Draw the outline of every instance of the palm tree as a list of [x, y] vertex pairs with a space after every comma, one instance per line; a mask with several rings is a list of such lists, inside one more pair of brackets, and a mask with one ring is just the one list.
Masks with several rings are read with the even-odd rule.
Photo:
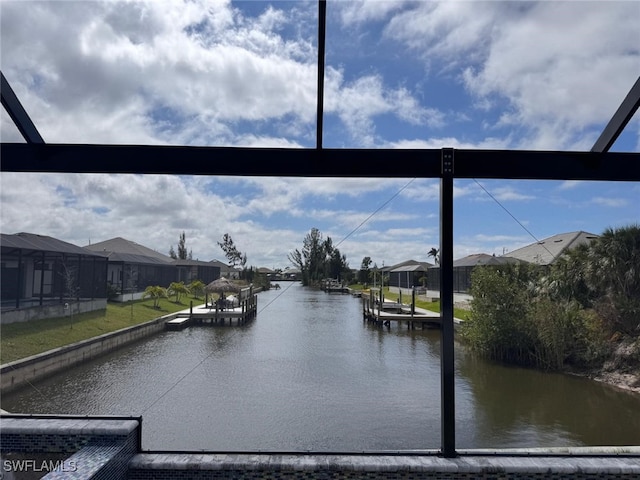
[[436, 265], [439, 265], [440, 263], [439, 249], [432, 247], [427, 254], [428, 257], [432, 257], [433, 258]]
[[205, 291], [205, 285], [202, 281], [198, 280], [195, 280], [190, 283], [188, 287], [189, 291], [193, 294], [195, 298], [199, 298], [204, 295]]
[[608, 228], [599, 237], [589, 244], [579, 246], [571, 250], [555, 267], [554, 287], [557, 292], [569, 299], [578, 300], [583, 306], [595, 308], [609, 324], [613, 328], [628, 332], [640, 331], [640, 325], [638, 321], [640, 317], [640, 225], [636, 224], [614, 229]]
[[172, 282], [167, 290], [168, 295], [171, 296], [175, 295], [176, 299], [176, 303], [179, 303], [180, 299], [183, 294], [185, 295], [189, 294], [189, 290], [187, 286], [182, 282]]
[[607, 228], [602, 234], [591, 246], [594, 263], [591, 278], [593, 286], [603, 291], [609, 295], [636, 298], [640, 297], [640, 224], [615, 229]]
[[146, 298], [149, 297], [153, 298], [153, 307], [157, 309], [159, 305], [160, 298], [167, 298], [167, 290], [160, 286], [147, 286], [142, 298]]

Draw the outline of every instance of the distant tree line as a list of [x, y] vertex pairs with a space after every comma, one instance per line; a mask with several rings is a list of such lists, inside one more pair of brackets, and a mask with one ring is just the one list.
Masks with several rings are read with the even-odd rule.
[[463, 325], [462, 336], [476, 352], [495, 360], [548, 369], [560, 369], [567, 366], [582, 367], [594, 367], [609, 359], [619, 342], [624, 341], [632, 348], [627, 359], [640, 368], [640, 225], [633, 225], [616, 229], [608, 229], [599, 237], [588, 244], [584, 244], [570, 250], [551, 266], [524, 264], [476, 267], [472, 273], [472, 288], [471, 318]]

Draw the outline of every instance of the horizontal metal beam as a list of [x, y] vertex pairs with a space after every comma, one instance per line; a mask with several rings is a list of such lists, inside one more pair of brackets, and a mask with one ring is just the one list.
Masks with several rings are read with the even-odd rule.
[[0, 92], [1, 102], [4, 107], [25, 140], [30, 143], [43, 144], [44, 141], [28, 114], [15, 94], [12, 88], [2, 72], [0, 72]]
[[592, 148], [591, 152], [607, 152], [617, 139], [640, 106], [640, 76], [635, 83], [613, 116]]
[[[4, 143], [0, 145], [0, 171], [28, 172], [125, 173], [250, 176], [346, 177], [393, 178], [441, 178], [441, 149], [302, 149], [113, 145], [44, 144], [40, 145]], [[640, 153], [621, 153], [497, 150], [455, 150], [456, 160], [454, 178], [486, 178], [509, 179], [640, 181]]]
[[592, 152], [500, 150], [456, 150], [454, 178], [532, 179], [549, 180], [598, 180], [621, 181], [640, 181], [640, 153], [634, 152], [629, 153], [615, 152], [600, 153]]
[[1, 158], [0, 169], [6, 171], [70, 172], [87, 173], [93, 172], [108, 173], [151, 173], [174, 174], [249, 176], [295, 176], [318, 177], [328, 176], [347, 177], [410, 177], [421, 176], [438, 177], [440, 170], [440, 150], [401, 150], [403, 165], [397, 165], [396, 158], [387, 150], [260, 148], [109, 145], [73, 145], [51, 144], [35, 147], [23, 144], [1, 144], [0, 149]]

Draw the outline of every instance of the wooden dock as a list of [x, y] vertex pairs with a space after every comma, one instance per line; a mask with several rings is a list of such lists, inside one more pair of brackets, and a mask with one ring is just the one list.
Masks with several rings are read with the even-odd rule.
[[351, 289], [343, 285], [340, 281], [333, 279], [326, 279], [322, 281], [322, 288], [325, 292], [330, 293], [350, 293]]
[[[399, 301], [393, 302], [385, 301], [380, 289], [371, 289], [368, 295], [362, 295], [363, 316], [363, 320], [378, 325], [390, 327], [392, 322], [396, 322], [399, 325], [406, 321], [407, 329], [415, 329], [417, 325], [423, 328], [439, 328], [441, 323], [441, 317], [439, 313], [420, 308], [415, 306], [415, 293], [412, 297], [411, 304], [405, 304]], [[453, 319], [456, 326], [463, 322], [458, 319]]]
[[178, 313], [176, 317], [170, 320], [165, 323], [165, 330], [181, 330], [185, 328], [191, 324], [191, 319], [188, 314]]
[[394, 302], [381, 302], [377, 299], [372, 299], [368, 296], [362, 296], [363, 312], [363, 319], [368, 322], [378, 325], [390, 326], [392, 322], [396, 322], [400, 325], [405, 321], [408, 329], [414, 329], [418, 325], [422, 328], [439, 328], [440, 324], [440, 314], [408, 305]]
[[173, 319], [165, 322], [165, 330], [182, 330], [188, 326], [200, 324], [221, 325], [242, 325], [252, 320], [257, 314], [257, 296], [251, 291], [243, 294], [244, 290], [240, 296], [239, 306], [222, 308], [216, 303], [199, 305], [195, 307], [192, 305], [188, 311], [178, 313]]

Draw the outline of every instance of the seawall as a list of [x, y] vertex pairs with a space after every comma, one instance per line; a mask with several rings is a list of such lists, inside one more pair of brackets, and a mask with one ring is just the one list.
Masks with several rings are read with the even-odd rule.
[[144, 323], [122, 329], [51, 350], [22, 359], [7, 363], [0, 366], [0, 391], [4, 393], [21, 387], [46, 376], [74, 366], [112, 351], [116, 349], [164, 330], [164, 325], [166, 321], [174, 318], [179, 312], [175, 312]]

